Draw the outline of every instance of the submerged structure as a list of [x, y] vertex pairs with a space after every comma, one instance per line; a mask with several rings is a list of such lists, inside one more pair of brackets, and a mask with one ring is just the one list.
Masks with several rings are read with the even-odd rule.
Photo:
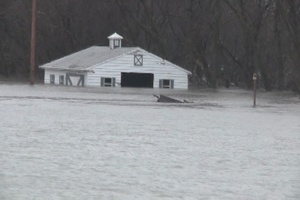
[[72, 86], [84, 86], [107, 87], [130, 87], [153, 88], [184, 89], [188, 89], [188, 76], [192, 73], [139, 47], [122, 47], [122, 41], [123, 37], [116, 33], [115, 33], [108, 37], [109, 42], [109, 46], [93, 46], [43, 65], [39, 66], [40, 68], [44, 69], [44, 84], [52, 84]]

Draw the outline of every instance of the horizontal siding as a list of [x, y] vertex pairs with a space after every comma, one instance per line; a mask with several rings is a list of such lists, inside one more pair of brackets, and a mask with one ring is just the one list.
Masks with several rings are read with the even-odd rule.
[[100, 81], [101, 77], [112, 77], [116, 78], [117, 85], [121, 83], [121, 72], [130, 73], [128, 72], [139, 73], [150, 73], [154, 74], [154, 88], [158, 88], [160, 79], [174, 79], [174, 88], [181, 89], [188, 89], [188, 75], [182, 70], [178, 68], [171, 65], [165, 64], [161, 64], [162, 59], [161, 61], [147, 54], [143, 54], [143, 66], [134, 66], [134, 55], [128, 55], [124, 56], [112, 61], [99, 66], [95, 66], [93, 69], [93, 73], [87, 73], [86, 86], [100, 86]]
[[50, 84], [50, 76], [51, 74], [55, 75], [55, 84], [59, 84], [59, 77], [60, 75], [64, 75], [65, 78], [65, 72], [60, 71], [48, 70], [46, 69], [44, 72], [44, 83], [46, 84]]
[[[66, 85], [66, 73], [65, 71], [61, 71], [51, 70], [45, 69], [44, 74], [44, 83], [46, 84], [50, 84], [50, 75], [55, 75], [55, 83], [53, 84], [58, 85], [59, 85], [59, 76], [62, 75], [64, 76], [64, 85]], [[87, 76], [85, 73], [84, 78], [84, 85], [86, 85]], [[75, 82], [75, 80], [71, 81], [74, 82]]]

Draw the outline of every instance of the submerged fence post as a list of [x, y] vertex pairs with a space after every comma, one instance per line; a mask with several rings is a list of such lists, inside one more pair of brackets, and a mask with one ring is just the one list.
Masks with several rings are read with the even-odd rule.
[[254, 91], [253, 96], [253, 106], [255, 109], [256, 105], [256, 89], [257, 79], [257, 75], [255, 72], [253, 75], [253, 93]]

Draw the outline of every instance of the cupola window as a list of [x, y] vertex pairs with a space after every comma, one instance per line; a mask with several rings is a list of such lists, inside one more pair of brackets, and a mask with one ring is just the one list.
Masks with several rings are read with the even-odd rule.
[[115, 49], [116, 47], [120, 47], [120, 40], [114, 40], [114, 45]]

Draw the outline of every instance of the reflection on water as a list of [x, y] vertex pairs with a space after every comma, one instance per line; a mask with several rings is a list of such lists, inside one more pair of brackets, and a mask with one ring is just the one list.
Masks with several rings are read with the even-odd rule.
[[[32, 87], [25, 85], [0, 85], [0, 199], [147, 199], [300, 199], [300, 135], [299, 116], [300, 106], [298, 97], [289, 93], [285, 95], [260, 92], [258, 96], [258, 107], [254, 110], [251, 105], [252, 97], [251, 91], [243, 91], [235, 89], [212, 91], [206, 90], [190, 91], [136, 89], [116, 89], [57, 87], [39, 85]], [[157, 103], [152, 94], [164, 94], [180, 99], [188, 99], [194, 102], [187, 104], [171, 104]]]

